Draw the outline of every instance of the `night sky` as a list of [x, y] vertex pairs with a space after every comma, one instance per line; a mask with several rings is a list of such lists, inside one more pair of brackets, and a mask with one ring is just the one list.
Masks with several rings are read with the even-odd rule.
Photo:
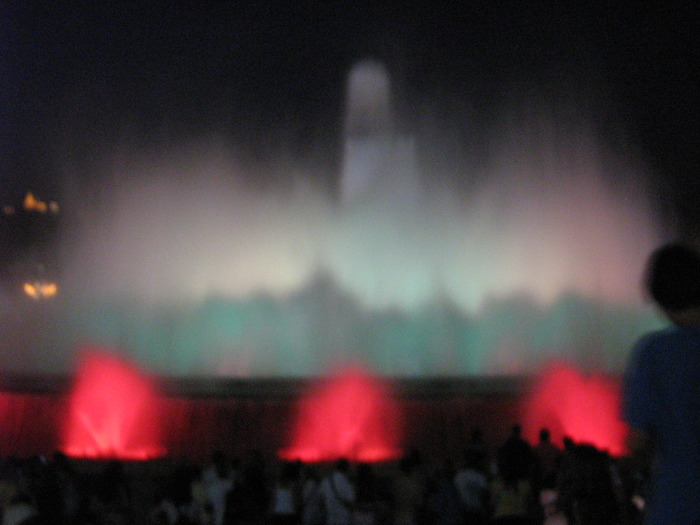
[[693, 2], [582, 2], [574, 6], [546, 2], [462, 2], [459, 7], [436, 7], [433, 2], [298, 1], [279, 8], [280, 2], [179, 3], [175, 2], [44, 2], [28, 0], [4, 3], [0, 15], [0, 198], [17, 201], [29, 187], [47, 198], [60, 198], [60, 175], [68, 163], [80, 163], [118, 140], [155, 147], [194, 137], [225, 136], [245, 161], [260, 166], [283, 155], [301, 166], [315, 166], [318, 179], [332, 188], [339, 157], [345, 83], [351, 65], [365, 56], [382, 60], [391, 73], [399, 113], [408, 127], [432, 118], [467, 156], [479, 156], [479, 145], [463, 129], [486, 128], [504, 94], [517, 90], [574, 91], [603, 111], [601, 122], [612, 121], [654, 176], [662, 207], [682, 214], [682, 234], [693, 236], [700, 214], [697, 209], [700, 138], [698, 130], [700, 65], [698, 8]]

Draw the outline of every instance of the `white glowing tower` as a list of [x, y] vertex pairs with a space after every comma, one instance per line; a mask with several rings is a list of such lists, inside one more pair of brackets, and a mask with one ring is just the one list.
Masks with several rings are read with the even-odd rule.
[[344, 147], [341, 180], [341, 200], [346, 205], [360, 200], [397, 199], [414, 201], [419, 198], [419, 187], [416, 169], [414, 139], [396, 136], [392, 107], [390, 77], [384, 65], [374, 60], [364, 60], [354, 65], [349, 75], [346, 104]]

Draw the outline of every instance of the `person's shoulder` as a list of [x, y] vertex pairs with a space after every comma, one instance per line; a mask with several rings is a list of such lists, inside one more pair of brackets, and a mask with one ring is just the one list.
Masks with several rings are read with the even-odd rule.
[[634, 351], [638, 353], [641, 352], [648, 352], [673, 342], [673, 340], [677, 338], [679, 334], [678, 328], [673, 325], [649, 332], [641, 336], [634, 345]]

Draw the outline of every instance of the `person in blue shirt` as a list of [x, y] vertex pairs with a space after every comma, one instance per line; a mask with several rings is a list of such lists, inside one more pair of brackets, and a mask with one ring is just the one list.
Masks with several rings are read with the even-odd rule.
[[651, 488], [645, 508], [645, 524], [700, 525], [700, 254], [689, 247], [678, 244], [669, 244], [656, 249], [649, 259], [646, 275], [646, 289], [651, 298], [672, 324], [667, 328], [644, 335], [635, 345], [625, 373], [623, 395], [623, 415], [630, 428], [630, 452], [634, 455], [651, 457]]

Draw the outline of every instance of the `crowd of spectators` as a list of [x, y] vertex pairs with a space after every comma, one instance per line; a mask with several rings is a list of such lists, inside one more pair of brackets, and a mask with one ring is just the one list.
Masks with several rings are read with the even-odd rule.
[[567, 438], [562, 448], [551, 442], [547, 429], [543, 429], [536, 444], [527, 443], [516, 424], [507, 440], [490, 448], [477, 429], [465, 444], [462, 457], [430, 463], [418, 452], [411, 452], [395, 462], [376, 464], [352, 464], [344, 458], [331, 464], [304, 464], [268, 458], [256, 451], [236, 459], [216, 451], [206, 464], [169, 460], [141, 463], [75, 461], [58, 452], [48, 459], [1, 459], [0, 464], [0, 509], [3, 525], [89, 525], [147, 524], [152, 525], [431, 525], [541, 524], [548, 525], [630, 525], [641, 523], [646, 473], [626, 458], [616, 458], [588, 444], [577, 444]]

